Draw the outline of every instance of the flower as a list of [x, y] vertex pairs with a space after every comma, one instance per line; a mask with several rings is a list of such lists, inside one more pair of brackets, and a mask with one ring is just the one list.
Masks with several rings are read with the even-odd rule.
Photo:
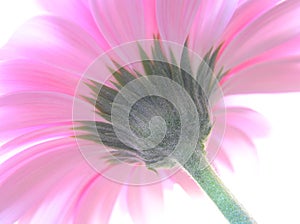
[[[212, 49], [216, 52], [215, 71], [227, 71], [220, 81], [225, 98], [225, 105], [230, 103], [230, 96], [239, 94], [267, 93], [299, 90], [298, 62], [297, 58], [300, 26], [297, 19], [300, 8], [300, 1], [224, 1], [218, 0], [208, 1], [152, 0], [120, 1], [40, 0], [41, 5], [50, 13], [30, 20], [17, 32], [0, 52], [1, 62], [0, 71], [1, 107], [1, 187], [0, 218], [5, 223], [11, 223], [19, 219], [21, 223], [63, 223], [71, 222], [90, 223], [95, 219], [107, 224], [117, 196], [127, 197], [127, 208], [136, 223], [146, 223], [145, 218], [155, 200], [155, 209], [161, 209], [163, 189], [177, 182], [189, 193], [199, 192], [197, 186], [184, 172], [180, 171], [161, 182], [141, 187], [127, 186], [113, 182], [105, 178], [105, 172], [100, 174], [87, 164], [82, 155], [74, 138], [72, 113], [74, 97], [77, 93], [76, 88], [82, 76], [99, 55], [123, 44], [152, 38], [158, 35], [161, 40], [183, 45], [188, 38], [188, 48], [203, 57]], [[260, 115], [247, 108], [231, 106], [226, 106], [226, 113], [216, 114], [216, 119], [223, 119], [226, 115], [226, 131], [223, 143], [214, 162], [216, 166], [224, 163], [231, 167], [229, 155], [231, 150], [235, 150], [237, 142], [241, 141], [245, 147], [253, 147], [252, 138], [265, 134], [264, 129], [259, 127], [263, 121]], [[222, 141], [212, 136], [212, 141]]]

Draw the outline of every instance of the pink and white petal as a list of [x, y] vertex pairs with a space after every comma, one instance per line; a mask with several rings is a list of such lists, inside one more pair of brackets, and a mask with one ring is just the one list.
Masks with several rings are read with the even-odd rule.
[[[234, 171], [236, 167], [235, 161], [231, 158], [233, 158], [233, 154], [240, 155], [238, 156], [244, 155], [244, 159], [246, 155], [251, 157], [257, 159], [257, 155], [255, 151], [255, 147], [253, 142], [251, 141], [253, 140], [242, 131], [238, 129], [231, 126], [227, 128], [227, 129], [222, 140], [222, 143], [217, 153], [215, 153], [212, 155], [208, 155], [208, 159], [212, 161], [212, 163], [216, 170], [218, 172], [225, 168], [231, 171]], [[216, 139], [212, 139], [211, 141], [215, 141], [218, 142], [218, 141], [217, 137]]]
[[[0, 104], [2, 108], [0, 115], [2, 122], [0, 129], [1, 133], [11, 130], [15, 130], [32, 127], [40, 125], [44, 125], [46, 126], [53, 123], [72, 121], [72, 111], [73, 97], [66, 95], [57, 93], [45, 92], [19, 92], [19, 93], [8, 95], [2, 96], [0, 99]], [[6, 119], [10, 117], [13, 119]]]
[[[223, 120], [225, 115], [226, 126], [225, 131], [222, 136], [217, 136], [213, 135], [214, 140], [219, 142], [230, 141], [238, 141], [243, 142], [247, 145], [253, 148], [253, 139], [257, 138], [264, 137], [268, 134], [270, 130], [270, 126], [266, 118], [257, 112], [251, 109], [244, 107], [235, 106], [234, 104], [230, 105], [230, 99], [225, 99], [227, 106], [226, 113], [221, 113], [217, 115], [216, 120]], [[229, 134], [231, 138], [227, 137]], [[219, 128], [218, 126], [215, 127]]]
[[[211, 153], [208, 147], [208, 158], [215, 163], [218, 169], [220, 164], [226, 167], [231, 170], [234, 170], [234, 165], [230, 158], [232, 153], [235, 153], [236, 149], [238, 150], [238, 154], [243, 152], [251, 154], [252, 156], [256, 156], [255, 146], [253, 139], [267, 136], [270, 130], [270, 126], [267, 121], [266, 118], [257, 112], [248, 108], [236, 106], [235, 105], [232, 98], [225, 98], [225, 100], [227, 107], [226, 113], [221, 113], [217, 114], [216, 120], [223, 120], [226, 115], [226, 128], [223, 136], [211, 134], [211, 141], [215, 143], [215, 145], [222, 143], [219, 148], [216, 154], [215, 150]], [[221, 128], [216, 125], [213, 130], [213, 134], [216, 131], [215, 128]], [[213, 143], [208, 146], [214, 145]]]
[[221, 51], [221, 53], [231, 41], [237, 35], [244, 29], [252, 22], [264, 13], [266, 12], [275, 6], [281, 0], [267, 0], [263, 1], [259, 0], [254, 0], [250, 1], [244, 1], [242, 5], [240, 0], [239, 5], [232, 17], [222, 36], [221, 41], [223, 44]]
[[270, 129], [270, 125], [267, 120], [268, 119], [259, 113], [249, 108], [234, 106], [228, 106], [226, 109], [226, 122], [228, 126], [234, 128], [242, 130], [244, 133], [252, 139], [255, 138], [264, 137], [269, 134]]
[[157, 33], [157, 28], [155, 16], [155, 1], [151, 0], [121, 0], [123, 1], [113, 0], [108, 1], [104, 0], [90, 0], [90, 6], [91, 10], [99, 28], [108, 42], [112, 47], [117, 46], [124, 43], [129, 42], [146, 39], [152, 39]]
[[[239, 129], [231, 126], [228, 126], [225, 134], [220, 151], [215, 158], [214, 163], [218, 170], [221, 166], [223, 168], [227, 168], [230, 170], [234, 169], [240, 165], [238, 164], [245, 163], [249, 163], [248, 165], [252, 167], [254, 163], [258, 162], [258, 157], [255, 149], [255, 145], [252, 138]], [[241, 158], [247, 158], [247, 160], [241, 160]], [[226, 165], [229, 161], [230, 166]], [[230, 160], [226, 162], [227, 158]]]
[[128, 210], [134, 223], [153, 223], [153, 219], [158, 217], [162, 214], [163, 208], [163, 183], [157, 183], [152, 185], [136, 186], [128, 186], [126, 193], [127, 197], [126, 198]]
[[74, 223], [78, 224], [87, 223], [109, 223], [109, 220], [116, 201], [123, 185], [117, 184], [108, 180], [101, 175], [97, 175], [87, 183], [81, 192], [74, 210]]
[[17, 154], [29, 148], [42, 143], [49, 142], [55, 140], [66, 138], [74, 136], [74, 133], [72, 129], [72, 122], [61, 122], [59, 123], [55, 123], [50, 126], [44, 125], [37, 126], [33, 129], [27, 129], [27, 132], [21, 134], [15, 133], [14, 136], [1, 146], [0, 155], [0, 163], [7, 160], [11, 158]]
[[80, 162], [84, 161], [76, 146], [75, 140], [63, 139], [59, 140], [43, 143], [30, 148], [16, 155], [11, 159], [1, 164], [0, 187], [1, 196], [0, 207], [0, 220], [4, 223], [12, 223], [17, 220], [29, 209], [39, 203], [44, 197], [55, 185], [59, 181], [68, 173], [72, 171]]
[[218, 173], [220, 169], [220, 164], [223, 168], [224, 167], [232, 172], [234, 172], [234, 167], [231, 160], [230, 159], [230, 153], [223, 148], [221, 147], [215, 157], [213, 163], [214, 167]]
[[13, 36], [5, 47], [0, 52], [1, 59], [18, 58], [28, 58], [60, 68], [69, 72], [83, 73], [96, 57], [103, 53], [103, 51], [95, 40], [83, 29], [75, 24], [60, 18], [52, 16], [41, 16], [33, 19], [24, 24]]
[[295, 57], [291, 57], [283, 60], [278, 60], [268, 61], [242, 70], [230, 76], [224, 80], [223, 85], [223, 90], [225, 95], [239, 94], [258, 93], [268, 93], [285, 92], [300, 91], [300, 78], [299, 74], [300, 64], [300, 56]]
[[43, 200], [33, 208], [26, 213], [19, 221], [20, 224], [25, 223], [39, 224], [40, 222], [47, 224], [58, 223], [56, 224], [74, 223], [74, 210], [77, 204], [77, 200], [81, 197], [82, 191], [85, 187], [88, 182], [98, 176], [100, 175], [94, 171], [85, 163], [77, 164], [76, 165], [73, 170], [68, 173], [60, 180], [57, 183], [45, 196]]
[[217, 45], [221, 43], [217, 43], [220, 37], [236, 9], [238, 2], [237, 0], [228, 1], [220, 0], [204, 0], [203, 2], [202, 0], [194, 20], [189, 36], [189, 41], [191, 49], [203, 56], [213, 47], [218, 47]]
[[106, 41], [98, 28], [93, 16], [89, 7], [88, 1], [84, 0], [50, 0], [52, 1], [44, 0], [38, 0], [38, 3], [44, 8], [52, 14], [60, 17], [78, 25], [92, 36], [95, 37], [94, 38], [102, 49], [107, 50], [109, 47]]
[[223, 83], [227, 81], [230, 77], [236, 75], [234, 74], [239, 74], [240, 71], [249, 67], [259, 65], [264, 62], [272, 61], [277, 60], [286, 60], [289, 58], [296, 57], [300, 55], [300, 48], [294, 46], [297, 46], [300, 40], [300, 35], [298, 35], [286, 42], [263, 53], [243, 63], [242, 63], [229, 71], [226, 75], [226, 76], [222, 78], [221, 83]]
[[238, 3], [238, 7], [239, 7], [246, 3], [247, 2], [249, 1], [247, 0], [239, 0]]
[[75, 89], [80, 77], [79, 75], [73, 73], [73, 74], [47, 64], [41, 63], [28, 59], [16, 59], [14, 60], [9, 60], [0, 62], [0, 91], [1, 95], [17, 92], [24, 91], [45, 91], [61, 93], [69, 95], [74, 95]]
[[[223, 145], [224, 148], [230, 152], [233, 150], [231, 149], [226, 147], [227, 142], [234, 143], [235, 141], [236, 146], [238, 146], [240, 144], [242, 144], [252, 151], [256, 156], [255, 145], [252, 136], [247, 133], [246, 132], [244, 129], [237, 128], [232, 126], [228, 126], [226, 129]], [[237, 149], [240, 150], [242, 149]], [[239, 147], [235, 147], [237, 148]], [[229, 139], [230, 138], [232, 139]]]
[[300, 13], [300, 1], [284, 1], [277, 5], [267, 12], [262, 15], [251, 23], [244, 29], [236, 35], [234, 39], [230, 42], [220, 57], [219, 62], [220, 66], [224, 65], [226, 70], [234, 67], [273, 48], [285, 43], [300, 34], [300, 23], [298, 18]]
[[162, 1], [157, 1], [156, 5], [157, 11], [157, 21], [160, 34], [162, 39], [178, 43], [182, 45], [186, 40], [190, 31], [201, 1], [199, 0], [192, 0], [188, 1], [182, 0], [166, 0]]

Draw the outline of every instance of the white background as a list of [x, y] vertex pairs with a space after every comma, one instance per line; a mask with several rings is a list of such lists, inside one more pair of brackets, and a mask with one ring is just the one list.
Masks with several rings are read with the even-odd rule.
[[[250, 106], [263, 114], [269, 121], [271, 125], [271, 131], [268, 137], [255, 140], [258, 153], [258, 164], [248, 161], [247, 158], [235, 158], [235, 163], [238, 169], [233, 174], [226, 171], [222, 172], [222, 177], [229, 187], [234, 193], [244, 204], [258, 222], [263, 224], [290, 223], [300, 223], [299, 205], [300, 197], [299, 191], [300, 191], [299, 173], [300, 169], [300, 136], [299, 132], [300, 118], [300, 94], [295, 93], [291, 94], [286, 94], [246, 96], [241, 97], [236, 101], [241, 104]], [[190, 199], [179, 186], [175, 186], [173, 190], [167, 190], [165, 200], [166, 206], [160, 217], [153, 217], [153, 223], [210, 223], [215, 224], [226, 223], [222, 218], [212, 203], [207, 198], [201, 201]], [[6, 43], [12, 32], [27, 19], [40, 12], [33, 0], [0, 0], [0, 46]], [[126, 223], [131, 223], [128, 215], [122, 213], [117, 202], [111, 222], [119, 224]]]

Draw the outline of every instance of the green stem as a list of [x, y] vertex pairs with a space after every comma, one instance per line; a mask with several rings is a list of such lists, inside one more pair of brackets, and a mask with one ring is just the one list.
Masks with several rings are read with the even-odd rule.
[[207, 194], [214, 202], [219, 209], [231, 224], [250, 224], [257, 223], [249, 215], [246, 211], [242, 206], [234, 197], [224, 185], [214, 170], [204, 156], [201, 156], [202, 153], [198, 153], [194, 152], [191, 157], [183, 166], [186, 170], [195, 180]]

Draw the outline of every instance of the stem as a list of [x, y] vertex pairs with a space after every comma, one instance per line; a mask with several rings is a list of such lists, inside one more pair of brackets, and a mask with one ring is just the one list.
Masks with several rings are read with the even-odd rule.
[[231, 224], [252, 224], [256, 223], [254, 219], [252, 219], [246, 211], [238, 201], [234, 197], [230, 192], [224, 185], [214, 170], [204, 156], [200, 155], [203, 153], [198, 153], [194, 152], [190, 158], [183, 166], [186, 170], [195, 180], [207, 194], [214, 202], [219, 209]]

